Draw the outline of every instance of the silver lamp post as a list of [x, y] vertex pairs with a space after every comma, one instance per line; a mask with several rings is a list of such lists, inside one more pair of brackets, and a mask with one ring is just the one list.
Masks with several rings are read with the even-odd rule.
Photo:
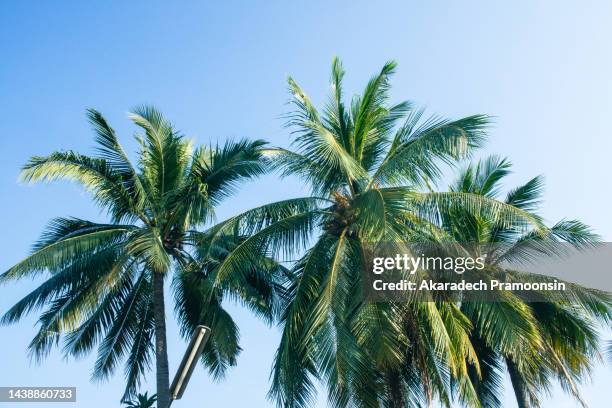
[[196, 328], [181, 362], [170, 388], [171, 403], [176, 400], [181, 398], [186, 388], [195, 367], [198, 359], [211, 333], [211, 329], [201, 325]]

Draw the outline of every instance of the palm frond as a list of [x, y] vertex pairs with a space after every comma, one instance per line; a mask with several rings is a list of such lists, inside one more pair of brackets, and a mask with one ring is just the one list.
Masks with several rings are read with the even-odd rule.
[[[134, 226], [113, 224], [97, 224], [75, 219], [68, 219], [58, 218], [49, 225], [47, 232], [43, 233], [43, 238], [35, 245], [32, 254], [12, 267], [7, 271], [0, 275], [0, 283], [20, 279], [27, 276], [35, 276], [47, 269], [52, 272], [68, 265], [82, 254], [95, 253], [125, 240], [129, 233], [134, 230]], [[66, 228], [71, 232], [66, 233]]]
[[395, 71], [397, 64], [395, 61], [388, 61], [377, 75], [371, 78], [367, 85], [359, 102], [354, 118], [354, 156], [358, 162], [361, 162], [366, 145], [372, 137], [371, 131], [379, 120], [379, 116], [386, 116], [386, 111], [385, 106], [387, 102], [390, 88], [389, 78]]
[[451, 122], [432, 118], [420, 125], [421, 111], [416, 111], [408, 117], [404, 126], [399, 129], [386, 156], [372, 177], [372, 183], [382, 183], [396, 185], [403, 182], [420, 185], [427, 179], [432, 180], [438, 179], [441, 173], [439, 163], [451, 164], [462, 158], [468, 157], [472, 152], [483, 144], [490, 118], [482, 115], [471, 116]]
[[140, 308], [147, 307], [150, 303], [150, 297], [146, 295], [150, 290], [151, 283], [149, 282], [146, 274], [142, 273], [139, 278], [135, 281], [133, 288], [129, 292], [127, 296], [122, 302], [117, 314], [118, 318], [113, 323], [101, 344], [96, 361], [93, 373], [91, 378], [99, 380], [107, 378], [112, 373], [119, 361], [129, 349], [131, 337], [131, 333], [136, 332], [140, 322], [138, 320]]
[[160, 206], [165, 196], [179, 186], [189, 161], [192, 152], [191, 143], [185, 139], [173, 129], [169, 121], [156, 109], [150, 106], [141, 106], [134, 109], [129, 116], [132, 121], [144, 130], [144, 140], [142, 144], [143, 150], [141, 154], [141, 168], [149, 195], [156, 205]]
[[146, 193], [139, 177], [135, 169], [121, 145], [114, 130], [109, 124], [100, 112], [94, 109], [87, 109], [87, 115], [88, 119], [96, 134], [96, 141], [99, 146], [98, 151], [99, 157], [107, 163], [118, 177], [124, 188], [131, 199], [135, 212], [143, 217]]
[[83, 186], [93, 197], [95, 202], [109, 211], [114, 221], [119, 221], [136, 217], [141, 214], [138, 202], [139, 198], [132, 195], [135, 191], [128, 191], [120, 174], [117, 173], [105, 159], [93, 158], [70, 151], [66, 152], [55, 152], [46, 157], [34, 156], [24, 165], [20, 174], [20, 179], [26, 183], [47, 182], [61, 180], [75, 181]]
[[195, 156], [191, 171], [198, 181], [206, 186], [206, 192], [213, 205], [217, 204], [224, 198], [236, 192], [236, 189], [240, 182], [246, 181], [264, 173], [267, 165], [263, 154], [266, 143], [261, 140], [251, 141], [244, 139], [237, 141], [227, 141], [223, 146], [208, 150], [199, 150]]
[[296, 136], [294, 142], [300, 154], [328, 169], [329, 184], [335, 184], [363, 178], [368, 176], [356, 159], [344, 148], [343, 141], [322, 123], [318, 112], [304, 92], [293, 79], [288, 79], [290, 90], [294, 96], [293, 103], [296, 108], [294, 112], [288, 115], [287, 127], [294, 127]]
[[[141, 380], [150, 367], [153, 353], [154, 319], [152, 319], [153, 307], [151, 300], [148, 303], [146, 300], [138, 304], [138, 310], [136, 311], [138, 324], [130, 334], [131, 347], [125, 366], [126, 387], [122, 399], [124, 401], [133, 396], [138, 388], [141, 384]], [[154, 395], [148, 400], [151, 404], [156, 401]], [[145, 393], [145, 400], [147, 399]]]

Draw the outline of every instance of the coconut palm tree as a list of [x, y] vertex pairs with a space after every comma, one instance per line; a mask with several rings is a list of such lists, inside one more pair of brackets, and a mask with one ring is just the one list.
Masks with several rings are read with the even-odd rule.
[[136, 135], [140, 146], [135, 165], [121, 146], [115, 132], [99, 112], [90, 109], [87, 116], [95, 132], [96, 155], [90, 156], [70, 151], [55, 152], [45, 157], [34, 157], [22, 168], [21, 179], [29, 183], [60, 180], [73, 180], [91, 193], [95, 203], [108, 212], [109, 222], [101, 223], [74, 218], [53, 219], [34, 247], [32, 253], [0, 276], [1, 283], [45, 275], [43, 283], [14, 305], [2, 318], [2, 323], [14, 323], [28, 313], [43, 309], [38, 320], [39, 330], [28, 347], [36, 358], [44, 357], [54, 345], [63, 339], [65, 355], [78, 357], [99, 346], [92, 378], [106, 379], [125, 357], [126, 390], [123, 399], [131, 398], [154, 357], [156, 368], [158, 408], [167, 408], [170, 402], [164, 290], [165, 282], [172, 279], [175, 305], [182, 333], [187, 339], [199, 323], [211, 327], [212, 335], [203, 353], [203, 361], [213, 376], [221, 377], [228, 366], [233, 365], [240, 350], [237, 326], [222, 305], [224, 299], [232, 299], [242, 303], [269, 322], [273, 320], [285, 275], [283, 268], [263, 257], [243, 268], [239, 278], [226, 279], [217, 274], [217, 266], [229, 250], [246, 239], [237, 230], [218, 235], [214, 243], [206, 248], [196, 230], [213, 221], [215, 207], [234, 192], [239, 183], [262, 174], [266, 165], [262, 155], [263, 141], [229, 141], [221, 146], [204, 146], [195, 148], [153, 107], [139, 107], [129, 116], [142, 132]]
[[144, 394], [137, 394], [135, 399], [131, 400], [126, 403], [126, 408], [153, 408], [154, 405], [157, 399], [157, 397], [155, 394], [150, 397], [149, 398], [148, 393], [145, 392]]
[[[597, 333], [597, 322], [610, 325], [612, 299], [606, 293], [571, 285], [565, 293], [552, 295], [545, 291], [528, 297], [520, 293], [502, 293], [504, 302], [465, 302], [460, 308], [473, 324], [474, 328], [470, 336], [472, 342], [476, 347], [481, 375], [471, 375], [482, 405], [489, 407], [501, 406], [502, 376], [504, 369], [508, 371], [519, 407], [539, 406], [541, 396], [555, 379], [582, 404], [577, 384], [592, 371], [592, 361], [599, 359], [600, 344]], [[455, 207], [441, 217], [441, 227], [459, 243], [477, 244], [488, 252], [487, 265], [506, 268], [506, 274], [511, 276], [515, 273], [507, 265], [520, 265], [538, 257], [564, 255], [567, 247], [582, 248], [594, 245], [600, 240], [585, 224], [576, 220], [562, 220], [546, 230], [526, 230], [519, 225], [500, 225], [485, 215]], [[510, 162], [506, 159], [494, 156], [463, 169], [450, 191], [469, 193], [500, 200], [539, 218], [537, 211], [541, 201], [543, 182], [542, 177], [535, 177], [523, 185], [509, 191], [505, 198], [501, 195], [503, 179], [510, 173]], [[528, 280], [529, 276], [517, 273], [517, 279]]]
[[486, 212], [501, 224], [510, 223], [541, 226], [540, 220], [515, 207], [477, 194], [429, 191], [428, 187], [441, 173], [441, 165], [455, 163], [483, 144], [488, 118], [478, 115], [452, 121], [433, 118], [422, 120], [424, 111], [415, 109], [409, 102], [389, 104], [390, 77], [397, 66], [394, 62], [387, 63], [368, 83], [362, 95], [355, 96], [350, 103], [345, 104], [342, 86], [344, 70], [336, 58], [332, 66], [330, 99], [321, 112], [317, 110], [307, 95], [291, 77], [288, 81], [295, 110], [287, 115], [287, 124], [294, 133], [293, 149], [274, 148], [267, 153], [282, 175], [299, 176], [309, 184], [312, 195], [271, 204], [243, 213], [207, 232], [211, 239], [218, 233], [232, 230], [238, 221], [251, 227], [243, 232], [248, 238], [230, 252], [218, 268], [218, 279], [238, 274], [256, 253], [279, 254], [285, 259], [300, 256], [293, 264], [289, 299], [282, 311], [283, 333], [273, 367], [271, 395], [280, 405], [288, 407], [307, 407], [314, 392], [314, 379], [321, 379], [327, 384], [329, 399], [334, 406], [400, 406], [400, 401], [393, 401], [394, 392], [386, 392], [404, 366], [406, 348], [412, 351], [410, 399], [431, 401], [435, 396], [447, 401], [449, 396], [445, 372], [449, 372], [464, 386], [460, 391], [468, 398], [476, 398], [475, 390], [470, 390], [466, 360], [475, 356], [468, 339], [470, 324], [456, 306], [418, 301], [407, 313], [404, 304], [366, 302], [362, 288], [367, 244], [381, 240], [404, 241], [431, 227], [439, 212], [459, 203], [467, 208]]

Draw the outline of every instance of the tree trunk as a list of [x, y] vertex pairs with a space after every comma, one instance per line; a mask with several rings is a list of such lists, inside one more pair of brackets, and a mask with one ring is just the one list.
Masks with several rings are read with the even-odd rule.
[[517, 366], [514, 362], [507, 358], [506, 359], [506, 363], [517, 402], [518, 408], [529, 408], [530, 406], [528, 399], [527, 392], [525, 385]]
[[404, 396], [402, 390], [402, 386], [400, 376], [397, 371], [393, 370], [393, 371], [387, 373], [387, 385], [388, 387], [390, 408], [405, 408], [406, 404], [404, 400]]
[[157, 408], [169, 408], [170, 404], [169, 375], [169, 370], [166, 333], [164, 297], [164, 275], [153, 271], [153, 285], [154, 307], [155, 329], [156, 376], [157, 394]]

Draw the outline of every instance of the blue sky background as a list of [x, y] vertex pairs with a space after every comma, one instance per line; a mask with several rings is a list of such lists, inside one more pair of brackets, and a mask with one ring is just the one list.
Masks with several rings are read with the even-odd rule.
[[[134, 150], [133, 127], [125, 117], [131, 107], [144, 103], [156, 104], [180, 129], [200, 143], [220, 141], [230, 137], [264, 138], [277, 145], [287, 146], [290, 138], [279, 117], [287, 110], [286, 76], [292, 74], [315, 101], [322, 102], [329, 91], [329, 69], [333, 55], [341, 56], [347, 70], [346, 90], [349, 95], [361, 90], [368, 78], [390, 58], [400, 62], [393, 84], [394, 100], [409, 99], [435, 113], [454, 118], [475, 113], [487, 113], [496, 117], [490, 140], [482, 154], [496, 153], [509, 156], [515, 165], [514, 185], [540, 173], [546, 175], [547, 187], [543, 215], [552, 222], [564, 217], [581, 219], [592, 225], [606, 240], [612, 240], [610, 165], [611, 142], [609, 121], [612, 116], [612, 54], [610, 50], [612, 2], [540, 1], [492, 2], [484, 1], [433, 1], [235, 2], [139, 1], [125, 2], [35, 1], [5, 2], [0, 10], [0, 172], [1, 271], [23, 258], [47, 221], [53, 217], [70, 215], [97, 220], [104, 218], [80, 189], [68, 184], [25, 186], [16, 182], [19, 169], [32, 154], [46, 154], [59, 148], [90, 152], [93, 140], [83, 113], [87, 106], [100, 109], [122, 136], [126, 148]], [[40, 366], [28, 360], [26, 347], [34, 332], [34, 318], [28, 318], [16, 326], [0, 328], [0, 385], [61, 385], [78, 387], [78, 407], [94, 408], [116, 406], [124, 385], [121, 371], [109, 383], [93, 384], [88, 381], [95, 356], [77, 361], [65, 361], [56, 351]], [[198, 368], [183, 399], [173, 407], [267, 407], [268, 374], [279, 334], [233, 306], [232, 311], [241, 329], [244, 352], [224, 383], [214, 383]], [[244, 187], [237, 197], [224, 203], [218, 211], [219, 220], [254, 205], [305, 193], [295, 180], [278, 181], [271, 175]], [[600, 364], [591, 383], [581, 387], [586, 401], [593, 407], [608, 407], [612, 370]], [[33, 281], [0, 287], [0, 313], [34, 286]], [[170, 368], [175, 370], [185, 346], [169, 314]], [[575, 402], [556, 388], [544, 407], [575, 407]], [[507, 407], [515, 406], [510, 389], [506, 390]], [[145, 387], [153, 392], [154, 380]], [[323, 397], [317, 406], [325, 406]]]

